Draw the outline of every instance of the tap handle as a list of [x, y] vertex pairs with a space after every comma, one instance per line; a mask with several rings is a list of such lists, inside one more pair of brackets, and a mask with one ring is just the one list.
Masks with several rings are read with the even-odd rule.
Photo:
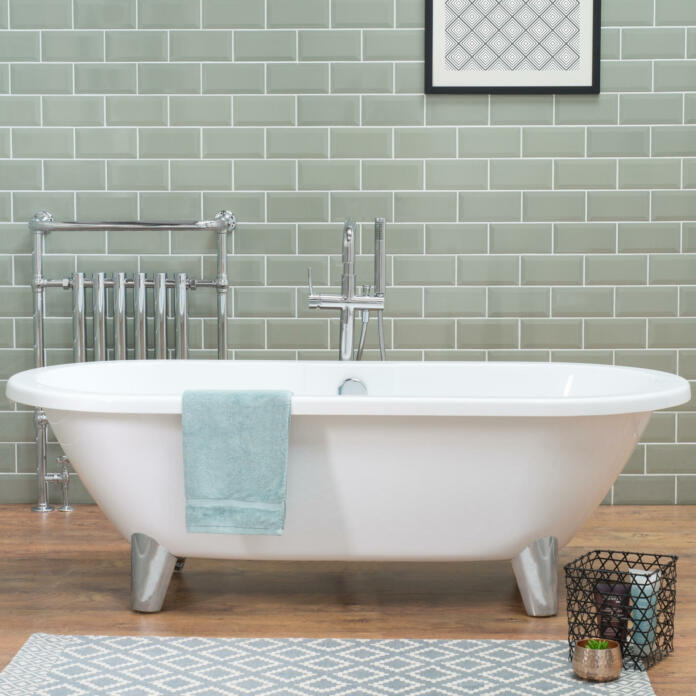
[[342, 259], [345, 272], [352, 273], [355, 261], [355, 247], [356, 225], [355, 221], [351, 217], [344, 222], [342, 253]]
[[311, 266], [307, 268], [308, 276], [308, 285], [309, 293], [310, 295], [314, 295], [314, 290], [312, 280], [312, 271]]
[[58, 464], [62, 466], [61, 472], [59, 475], [59, 484], [61, 488], [62, 498], [62, 506], [58, 508], [60, 511], [67, 512], [73, 511], [73, 507], [69, 503], [69, 491], [70, 477], [68, 467], [70, 461], [67, 456], [61, 456], [57, 458]]

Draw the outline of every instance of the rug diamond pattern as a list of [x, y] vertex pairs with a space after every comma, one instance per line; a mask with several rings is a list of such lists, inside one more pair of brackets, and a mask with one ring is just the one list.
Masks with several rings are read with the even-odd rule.
[[617, 683], [589, 684], [575, 678], [569, 663], [566, 641], [425, 640], [283, 639], [210, 639], [167, 637], [60, 636], [35, 633], [0, 676], [0, 693], [4, 696], [157, 696], [180, 694], [187, 696], [310, 696], [317, 693], [326, 696], [597, 696], [655, 696], [646, 673], [625, 671]]

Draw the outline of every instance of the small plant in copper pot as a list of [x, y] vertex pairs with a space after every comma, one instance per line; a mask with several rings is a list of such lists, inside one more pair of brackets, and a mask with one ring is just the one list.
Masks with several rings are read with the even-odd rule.
[[573, 656], [573, 668], [576, 675], [581, 678], [589, 681], [604, 682], [615, 680], [620, 676], [622, 669], [622, 655], [620, 645], [616, 641], [598, 638], [591, 638], [577, 641]]

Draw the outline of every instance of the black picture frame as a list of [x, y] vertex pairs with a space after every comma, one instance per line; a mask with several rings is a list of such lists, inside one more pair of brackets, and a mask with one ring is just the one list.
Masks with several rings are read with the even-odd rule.
[[601, 0], [593, 0], [592, 59], [592, 84], [585, 86], [490, 86], [449, 86], [433, 85], [433, 24], [434, 0], [425, 0], [425, 94], [432, 94], [600, 94], [601, 30]]

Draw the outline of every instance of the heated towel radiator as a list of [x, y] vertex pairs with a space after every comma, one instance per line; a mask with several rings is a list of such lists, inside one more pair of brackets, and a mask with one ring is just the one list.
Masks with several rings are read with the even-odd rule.
[[[135, 359], [146, 359], [148, 355], [148, 327], [147, 294], [152, 293], [154, 329], [154, 348], [151, 352], [156, 359], [166, 359], [172, 355], [180, 360], [188, 357], [188, 291], [200, 288], [215, 288], [217, 298], [217, 350], [219, 359], [227, 358], [227, 299], [229, 284], [227, 272], [227, 250], [228, 234], [236, 228], [236, 218], [229, 210], [218, 213], [213, 220], [188, 223], [162, 222], [57, 222], [50, 213], [43, 211], [34, 215], [28, 224], [33, 237], [32, 289], [34, 301], [33, 321], [35, 360], [37, 368], [46, 365], [44, 338], [45, 298], [47, 288], [56, 288], [72, 291], [73, 357], [74, 362], [85, 362], [88, 356], [87, 315], [92, 317], [91, 351], [94, 360], [125, 360], [129, 355], [126, 330], [128, 310], [125, 291], [132, 287], [133, 347], [131, 354]], [[217, 241], [217, 277], [208, 280], [191, 278], [185, 273], [177, 273], [171, 278], [165, 273], [146, 274], [106, 273], [72, 273], [69, 277], [54, 280], [44, 277], [43, 258], [45, 236], [50, 233], [79, 230], [90, 231], [166, 231], [215, 232]], [[32, 509], [38, 512], [47, 512], [54, 509], [49, 503], [48, 483], [54, 482], [60, 484], [63, 502], [59, 509], [70, 512], [68, 459], [61, 457], [62, 471], [58, 473], [47, 473], [47, 419], [43, 409], [37, 408], [34, 417], [35, 428], [38, 488], [38, 503]], [[173, 351], [168, 348], [167, 320], [173, 309], [175, 344]], [[112, 321], [113, 335], [111, 351], [107, 345], [107, 320]], [[109, 320], [107, 289], [111, 289], [112, 306]], [[91, 288], [91, 311], [88, 310], [86, 288]], [[173, 303], [166, 300], [173, 295]]]

